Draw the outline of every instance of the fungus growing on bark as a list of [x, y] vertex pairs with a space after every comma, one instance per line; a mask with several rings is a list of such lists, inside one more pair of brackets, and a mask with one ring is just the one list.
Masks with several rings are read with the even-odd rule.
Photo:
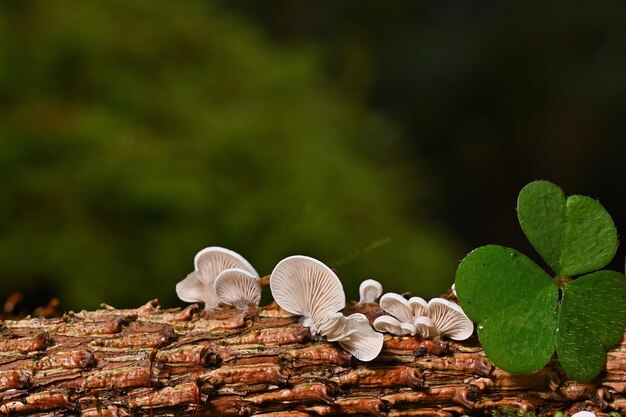
[[416, 329], [416, 333], [421, 335], [422, 337], [426, 338], [435, 337], [438, 333], [437, 329], [435, 325], [429, 317], [421, 316], [416, 318], [414, 324]]
[[241, 310], [246, 310], [249, 308], [258, 306], [261, 298], [261, 288], [257, 280], [259, 278], [240, 268], [228, 269], [219, 274], [215, 280], [215, 292], [220, 302], [229, 305], [233, 306]]
[[386, 315], [384, 315], [375, 319], [374, 324], [374, 328], [380, 332], [384, 332], [389, 333], [400, 336], [410, 335], [414, 335], [415, 330], [415, 326], [411, 324], [407, 323], [403, 323], [399, 321], [394, 317]]
[[270, 276], [270, 288], [275, 301], [282, 308], [290, 313], [303, 316], [303, 325], [309, 327], [312, 334], [319, 334], [326, 337], [329, 342], [337, 342], [347, 351], [361, 361], [372, 361], [382, 350], [384, 339], [383, 335], [374, 331], [371, 327], [368, 318], [359, 312], [346, 317], [338, 311], [345, 307], [345, 295], [341, 283], [332, 270], [318, 260], [304, 256], [292, 256], [279, 262]]
[[345, 296], [341, 282], [334, 272], [323, 263], [311, 257], [298, 255], [285, 258], [277, 264], [270, 276], [270, 288], [274, 299], [279, 306], [290, 313], [304, 317], [304, 325], [310, 327], [312, 334], [318, 334], [319, 324], [323, 317], [330, 313], [336, 313], [345, 307]]
[[465, 314], [462, 308], [457, 304], [442, 298], [433, 298], [428, 303], [428, 316], [432, 321], [435, 330], [437, 334], [446, 336], [454, 340], [464, 340], [468, 338], [472, 335], [474, 329], [473, 324]]
[[370, 361], [376, 358], [382, 349], [384, 341], [384, 336], [373, 329], [365, 315], [360, 313], [355, 313], [347, 317], [340, 313], [329, 315], [330, 319], [328, 322], [329, 328], [327, 329], [322, 325], [321, 333], [326, 336], [328, 341], [337, 342], [347, 351], [361, 361]]
[[419, 335], [426, 338], [438, 335], [446, 336], [455, 340], [464, 340], [471, 336], [473, 329], [473, 324], [467, 317], [460, 306], [442, 298], [435, 298], [426, 303], [421, 297], [413, 297], [407, 300], [399, 294], [387, 293], [381, 297], [380, 304], [382, 309], [394, 317], [384, 316], [378, 317], [374, 323], [374, 328], [380, 331], [387, 332], [400, 336], [407, 335]]
[[239, 268], [249, 273], [255, 277], [259, 277], [256, 271], [245, 258], [233, 251], [220, 247], [207, 247], [196, 254], [194, 261], [195, 270], [176, 285], [176, 291], [179, 298], [184, 301], [189, 302], [204, 302], [206, 311], [212, 309], [219, 305], [219, 300], [215, 292], [214, 284], [216, 279], [219, 274], [228, 269]]
[[378, 281], [371, 279], [367, 279], [362, 282], [359, 287], [359, 291], [360, 297], [359, 304], [371, 303], [375, 303], [378, 298], [382, 295], [383, 289], [382, 285]]
[[570, 416], [573, 417], [596, 417], [596, 414], [592, 412], [588, 411], [580, 411]]

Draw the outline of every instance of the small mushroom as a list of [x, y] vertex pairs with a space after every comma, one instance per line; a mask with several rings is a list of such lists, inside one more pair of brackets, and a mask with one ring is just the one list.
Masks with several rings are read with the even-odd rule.
[[350, 323], [349, 319], [339, 312], [330, 312], [319, 319], [318, 329], [321, 335], [325, 336], [329, 342], [334, 342], [348, 336], [357, 329], [350, 328]]
[[241, 310], [246, 310], [249, 308], [258, 306], [261, 298], [261, 288], [256, 277], [245, 270], [237, 268], [228, 269], [220, 273], [215, 280], [215, 292], [220, 302], [233, 306]]
[[429, 317], [421, 316], [422, 317], [417, 317], [415, 321], [415, 325], [416, 333], [420, 335], [421, 337], [425, 338], [429, 338], [437, 335], [437, 330], [435, 325]]
[[588, 411], [580, 411], [570, 416], [573, 417], [596, 417], [596, 414], [592, 412]]
[[377, 357], [383, 347], [384, 337], [381, 333], [376, 332], [370, 325], [369, 321], [366, 316], [360, 313], [355, 313], [347, 317], [343, 316], [340, 312], [327, 315], [320, 328], [322, 334], [326, 336], [328, 341], [333, 342], [337, 342], [347, 351], [359, 360], [364, 361], [370, 361]]
[[395, 335], [418, 334], [422, 337], [427, 338], [439, 335], [447, 336], [455, 340], [465, 340], [473, 334], [473, 325], [460, 306], [450, 301], [440, 298], [435, 298], [427, 302], [418, 296], [407, 300], [399, 294], [387, 293], [380, 298], [380, 305], [382, 309], [394, 317], [382, 316], [376, 319], [374, 326], [377, 330], [391, 333]]
[[213, 291], [206, 291], [206, 284], [198, 278], [198, 273], [195, 271], [188, 274], [186, 278], [176, 284], [176, 292], [178, 297], [183, 301], [191, 303], [198, 302], [203, 302], [207, 306], [216, 304], [218, 301]]
[[273, 298], [280, 307], [292, 314], [304, 316], [304, 325], [308, 326], [313, 334], [317, 334], [321, 321], [329, 314], [336, 313], [345, 307], [345, 295], [342, 284], [333, 271], [320, 261], [310, 257], [298, 255], [285, 258], [277, 264], [270, 276], [270, 287]]
[[411, 299], [407, 300], [401, 295], [394, 293], [387, 293], [382, 296], [379, 303], [382, 309], [396, 318], [403, 323], [412, 323], [416, 317], [426, 315], [427, 308], [427, 304], [425, 300], [419, 297], [412, 297]]
[[366, 316], [360, 313], [355, 313], [347, 317], [351, 330], [357, 330], [352, 332], [338, 341], [341, 346], [359, 360], [367, 362], [376, 358], [381, 352], [384, 342], [384, 336], [380, 333], [376, 332], [371, 326]]
[[451, 292], [452, 292], [454, 296], [458, 298], [456, 290], [456, 286], [454, 282], [451, 286]]
[[184, 301], [189, 302], [204, 302], [206, 311], [212, 309], [219, 305], [219, 299], [215, 293], [214, 282], [218, 275], [225, 270], [230, 269], [239, 268], [258, 278], [258, 274], [256, 271], [245, 258], [233, 251], [219, 247], [208, 247], [198, 252], [194, 259], [195, 270], [176, 285], [176, 291], [179, 298]]
[[433, 298], [428, 303], [428, 317], [431, 319], [438, 334], [446, 336], [454, 340], [464, 340], [468, 338], [472, 335], [474, 329], [473, 324], [465, 314], [462, 308], [457, 304], [442, 298]]
[[371, 279], [367, 279], [360, 284], [359, 291], [360, 297], [359, 304], [371, 303], [375, 303], [378, 298], [382, 295], [383, 290], [382, 286], [378, 281]]
[[393, 334], [398, 336], [415, 335], [416, 331], [415, 326], [409, 323], [403, 323], [399, 322], [396, 318], [387, 315], [383, 315], [376, 318], [373, 324], [375, 329], [380, 332], [385, 332]]

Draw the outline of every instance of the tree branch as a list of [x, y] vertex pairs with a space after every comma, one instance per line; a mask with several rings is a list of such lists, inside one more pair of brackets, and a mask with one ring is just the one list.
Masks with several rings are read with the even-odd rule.
[[[573, 411], [588, 409], [597, 412], [626, 411], [626, 340], [609, 352], [605, 371], [593, 381], [584, 383], [567, 380], [555, 361], [533, 375], [511, 375], [492, 365], [475, 339], [461, 343], [440, 339], [385, 336], [385, 347], [377, 359], [368, 363], [359, 362], [337, 345], [315, 338], [292, 316], [272, 305], [248, 313], [226, 308], [206, 313], [194, 305], [182, 310], [161, 310], [155, 300], [137, 309], [129, 310], [110, 309], [66, 314], [62, 318], [7, 320], [2, 323], [0, 343], [0, 412], [8, 416], [20, 415], [105, 417], [151, 415], [262, 415], [266, 417], [297, 417], [333, 415], [420, 416], [449, 416], [507, 407], [550, 414], [555, 410]], [[382, 313], [376, 304], [351, 305], [346, 313], [361, 311], [372, 320]]]

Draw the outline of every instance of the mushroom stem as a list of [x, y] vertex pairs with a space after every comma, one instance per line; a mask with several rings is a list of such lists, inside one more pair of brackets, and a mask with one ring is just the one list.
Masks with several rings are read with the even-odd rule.
[[257, 281], [261, 287], [269, 285], [270, 281], [271, 274], [269, 274], [262, 277], [260, 277]]

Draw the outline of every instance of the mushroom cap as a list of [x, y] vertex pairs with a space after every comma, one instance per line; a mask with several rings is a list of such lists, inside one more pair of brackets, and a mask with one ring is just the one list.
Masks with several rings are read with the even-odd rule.
[[383, 288], [381, 284], [377, 281], [372, 279], [367, 279], [362, 282], [359, 287], [359, 291], [360, 297], [359, 304], [369, 303], [373, 303], [381, 296], [383, 292]]
[[261, 298], [261, 288], [256, 277], [245, 270], [238, 268], [228, 269], [219, 274], [215, 280], [214, 288], [219, 301], [225, 304], [234, 306], [241, 310], [245, 310], [249, 308], [258, 306]]
[[380, 332], [386, 332], [397, 336], [414, 335], [416, 331], [415, 326], [409, 323], [403, 323], [399, 322], [396, 318], [387, 315], [383, 315], [376, 318], [373, 324], [374, 325], [374, 329]]
[[202, 302], [205, 304], [205, 308], [209, 309], [218, 305], [218, 300], [214, 293], [204, 282], [200, 280], [196, 271], [193, 272], [188, 274], [186, 278], [176, 284], [176, 291], [177, 295], [182, 301], [189, 302]]
[[198, 273], [198, 278], [205, 283], [212, 286], [216, 277], [222, 272], [227, 269], [239, 268], [248, 272], [258, 278], [258, 273], [247, 260], [237, 253], [231, 250], [225, 248], [212, 246], [204, 249], [197, 253], [194, 259], [194, 263], [195, 269]]
[[381, 298], [379, 304], [382, 309], [396, 318], [403, 323], [413, 323], [415, 318], [426, 314], [427, 308], [427, 304], [425, 300], [419, 297], [412, 297], [411, 299], [407, 300], [401, 295], [394, 293], [386, 293]]
[[339, 312], [330, 312], [319, 319], [319, 325], [318, 329], [320, 334], [326, 337], [329, 342], [332, 342], [340, 340], [348, 336], [356, 331], [349, 319]]
[[448, 300], [441, 298], [433, 298], [428, 303], [428, 315], [440, 335], [444, 335], [454, 340], [464, 340], [470, 337], [474, 330], [473, 324], [465, 314], [461, 306]]
[[429, 338], [434, 336], [438, 333], [434, 323], [430, 318], [425, 316], [420, 316], [422, 317], [417, 317], [415, 321], [415, 325], [416, 333], [420, 335], [421, 337], [425, 338]]
[[350, 333], [348, 336], [337, 341], [341, 346], [359, 360], [364, 361], [370, 361], [374, 359], [378, 356], [382, 349], [384, 341], [384, 335], [375, 331], [370, 325], [369, 321], [366, 316], [360, 313], [356, 313], [346, 317], [350, 328], [355, 331]]
[[570, 416], [573, 417], [596, 417], [596, 414], [592, 412], [588, 411], [580, 411]]
[[286, 258], [280, 261], [273, 270], [270, 277], [270, 287], [273, 298], [280, 307], [289, 312], [296, 315], [301, 315], [312, 320], [315, 326], [319, 329], [320, 323], [328, 313], [336, 313], [345, 307], [345, 294], [340, 280], [331, 269], [321, 262], [311, 257], [298, 255]]

